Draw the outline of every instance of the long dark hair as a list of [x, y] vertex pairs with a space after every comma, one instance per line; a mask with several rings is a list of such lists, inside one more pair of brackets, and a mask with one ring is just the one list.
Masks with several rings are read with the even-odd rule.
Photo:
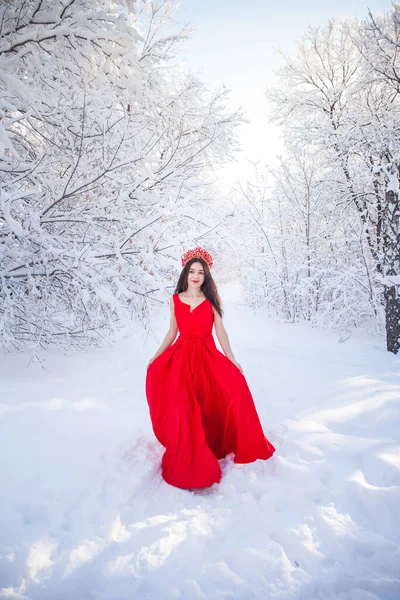
[[186, 262], [182, 270], [176, 287], [174, 293], [178, 294], [187, 290], [188, 286], [188, 276], [190, 268], [193, 263], [199, 262], [203, 268], [205, 277], [201, 289], [204, 295], [211, 303], [220, 316], [222, 317], [223, 313], [221, 306], [221, 302], [215, 282], [210, 272], [210, 270], [206, 261], [200, 258], [192, 258]]

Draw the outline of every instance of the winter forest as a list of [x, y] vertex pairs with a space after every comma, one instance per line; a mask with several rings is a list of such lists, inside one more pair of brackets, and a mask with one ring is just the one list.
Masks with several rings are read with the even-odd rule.
[[299, 42], [296, 55], [287, 58], [275, 88], [266, 90], [271, 117], [282, 126], [286, 149], [275, 166], [257, 167], [253, 180], [237, 185], [222, 199], [213, 175], [217, 167], [233, 158], [238, 147], [236, 131], [245, 115], [226, 107], [226, 89], [208, 90], [197, 76], [183, 71], [178, 55], [189, 33], [174, 23], [177, 7], [170, 2], [13, 1], [4, 2], [1, 9], [0, 72], [2, 90], [0, 133], [1, 165], [1, 342], [6, 349], [82, 345], [105, 338], [129, 318], [146, 328], [153, 305], [164, 302], [179, 268], [179, 254], [190, 245], [203, 244], [212, 249], [224, 272], [240, 274], [250, 306], [267, 308], [270, 314], [290, 322], [305, 320], [316, 326], [336, 328], [344, 340], [358, 326], [387, 336], [387, 349], [396, 354], [400, 347], [400, 246], [399, 161], [400, 77], [399, 72], [400, 7], [359, 20], [333, 20], [321, 28], [310, 28]]
[[[246, 172], [241, 170], [241, 133], [253, 116], [233, 101], [228, 85], [210, 85], [207, 75], [189, 67], [184, 57], [196, 26], [180, 17], [186, 3], [221, 17], [223, 27], [230, 28], [222, 9], [244, 13], [269, 2], [201, 2], [170, 0], [0, 0], [0, 477], [3, 507], [0, 513], [0, 600], [399, 600], [400, 535], [397, 523], [400, 498], [400, 4], [390, 1], [380, 12], [365, 7], [363, 16], [341, 16], [332, 4], [332, 18], [305, 27], [293, 51], [278, 49], [280, 61], [272, 83], [263, 82], [264, 119], [279, 132], [282, 145], [271, 160], [254, 161]], [[226, 456], [221, 460], [222, 482], [198, 492], [170, 486], [160, 477], [163, 449], [153, 435], [144, 388], [147, 361], [167, 332], [170, 300], [182, 268], [181, 254], [198, 245], [210, 252], [232, 344], [244, 369], [264, 430], [277, 452], [270, 460], [241, 465]], [[230, 164], [237, 172], [227, 186], [220, 175]], [[287, 12], [300, 10], [300, 4], [288, 0]]]

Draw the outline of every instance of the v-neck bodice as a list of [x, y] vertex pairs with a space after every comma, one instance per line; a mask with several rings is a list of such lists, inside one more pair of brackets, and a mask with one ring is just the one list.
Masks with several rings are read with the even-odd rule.
[[175, 294], [179, 297], [178, 298], [182, 304], [185, 304], [189, 306], [191, 314], [192, 312], [207, 300], [207, 298], [205, 298], [198, 304], [194, 307], [192, 308], [190, 304], [188, 303], [183, 302], [180, 297], [179, 294]]
[[179, 331], [181, 336], [189, 336], [204, 337], [212, 334], [212, 329], [214, 318], [211, 302], [206, 297], [204, 300], [191, 310], [191, 306], [181, 300], [178, 294], [174, 294], [173, 297], [174, 301], [175, 315]]

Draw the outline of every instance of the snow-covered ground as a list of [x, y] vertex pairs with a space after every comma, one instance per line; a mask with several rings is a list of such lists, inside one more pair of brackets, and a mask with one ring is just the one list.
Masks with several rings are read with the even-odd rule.
[[222, 483], [196, 493], [170, 487], [162, 480], [159, 467], [162, 450], [152, 434], [144, 391], [145, 365], [168, 328], [167, 308], [155, 316], [155, 335], [144, 341], [131, 335], [112, 347], [69, 356], [50, 352], [43, 365], [27, 363], [27, 356], [0, 356], [0, 454], [1, 474], [0, 543], [0, 599], [41, 600], [226, 600], [398, 600], [400, 596], [400, 358], [386, 353], [382, 341], [359, 336], [340, 344], [335, 334], [311, 329], [304, 325], [278, 324], [248, 310], [228, 287], [225, 291], [226, 324], [234, 351], [245, 372], [267, 435], [278, 449], [272, 460], [241, 466], [225, 458]]

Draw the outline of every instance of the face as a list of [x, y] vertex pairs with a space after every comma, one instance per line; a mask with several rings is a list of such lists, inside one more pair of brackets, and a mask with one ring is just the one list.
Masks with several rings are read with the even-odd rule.
[[200, 262], [194, 262], [190, 267], [188, 274], [188, 280], [187, 278], [188, 288], [194, 289], [192, 290], [200, 289], [204, 281], [205, 276], [204, 269]]

